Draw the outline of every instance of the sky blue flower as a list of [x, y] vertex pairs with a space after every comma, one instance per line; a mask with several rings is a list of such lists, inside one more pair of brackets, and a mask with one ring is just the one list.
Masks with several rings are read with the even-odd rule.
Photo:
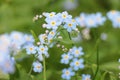
[[61, 18], [65, 21], [72, 18], [72, 16], [67, 13], [69, 12], [65, 11], [61, 13]]
[[43, 13], [43, 15], [47, 18], [53, 18], [57, 15], [56, 14], [55, 12], [50, 12], [52, 13]]
[[57, 30], [57, 29], [61, 24], [61, 20], [60, 22], [59, 18], [55, 17], [56, 18], [46, 18], [45, 20], [47, 24], [46, 23], [46, 28], [49, 29]]
[[103, 25], [106, 20], [106, 18], [102, 16], [103, 15], [99, 12], [98, 12], [94, 14], [89, 14], [81, 13], [80, 16], [75, 18], [75, 19], [80, 27], [85, 27], [89, 28], [93, 27], [97, 27], [101, 25]]
[[64, 0], [63, 3], [63, 8], [68, 11], [69, 10], [73, 10], [77, 8], [78, 4], [78, 0]]
[[71, 67], [76, 71], [80, 69], [83, 69], [84, 67], [84, 63], [83, 65], [84, 60], [82, 59], [80, 59], [74, 58], [72, 62], [70, 64]]
[[25, 35], [23, 33], [15, 31], [13, 31], [12, 33], [11, 31], [10, 37], [12, 41], [13, 44], [20, 45], [24, 43], [25, 42], [23, 36]]
[[62, 54], [61, 58], [62, 56], [61, 63], [68, 64], [69, 63], [69, 59], [70, 60], [74, 57], [72, 55], [68, 53], [69, 54], [64, 54], [66, 53]]
[[101, 13], [99, 12], [98, 11], [95, 15], [96, 19], [96, 23], [99, 25], [103, 25], [106, 20], [106, 17], [103, 17]]
[[77, 24], [75, 20], [71, 19], [65, 21], [65, 25], [63, 26], [66, 30], [67, 29], [68, 32], [70, 32], [74, 30], [76, 30], [76, 28]]
[[56, 30], [53, 30], [49, 32], [48, 37], [48, 38], [51, 37], [49, 38], [53, 37], [52, 38], [56, 35]]
[[26, 49], [27, 54], [35, 54], [37, 51], [37, 47], [33, 45], [28, 45], [27, 44]]
[[75, 18], [75, 19], [77, 23], [80, 27], [85, 27], [86, 26], [85, 23], [86, 14], [85, 13], [81, 13], [80, 16]]
[[32, 35], [25, 34], [23, 37], [24, 37], [25, 41], [25, 43], [34, 43], [35, 40], [34, 39]]
[[35, 62], [33, 62], [33, 71], [36, 72], [42, 72], [43, 66], [42, 68], [42, 64], [37, 61]]
[[8, 56], [10, 55], [3, 56], [5, 55], [2, 55], [2, 59], [0, 61], [0, 70], [4, 73], [6, 74], [10, 73], [14, 73], [15, 69], [14, 64], [15, 66], [15, 61], [13, 57]]
[[96, 18], [94, 14], [91, 14], [87, 16], [85, 20], [86, 27], [90, 28], [93, 27], [97, 27], [97, 23], [96, 25], [97, 21], [95, 20]]
[[69, 68], [67, 69], [63, 69], [62, 72], [62, 76], [61, 76], [63, 79], [70, 80], [73, 75], [74, 77], [75, 73], [71, 70], [73, 69]]
[[108, 12], [107, 13], [107, 17], [111, 20], [113, 20], [116, 15], [117, 17], [120, 13], [120, 12], [116, 10], [112, 10]]
[[79, 57], [84, 54], [82, 51], [82, 47], [78, 47], [78, 48], [74, 46], [72, 49], [71, 54], [75, 56], [73, 57]]
[[37, 48], [38, 54], [43, 54], [47, 57], [49, 57], [48, 51], [48, 47], [43, 45], [41, 45]]
[[109, 11], [107, 14], [107, 16], [112, 23], [113, 27], [115, 28], [120, 27], [120, 11], [112, 10], [113, 11]]
[[47, 37], [47, 35], [45, 34], [41, 34], [40, 33], [39, 38], [41, 44], [45, 44], [45, 40]]
[[114, 20], [113, 18], [112, 22], [114, 28], [120, 27], [120, 13], [118, 16], [114, 16]]
[[82, 76], [82, 80], [91, 80], [91, 76], [88, 74], [85, 75], [84, 73]]
[[43, 55], [42, 54], [38, 54], [37, 58], [39, 61], [43, 61]]

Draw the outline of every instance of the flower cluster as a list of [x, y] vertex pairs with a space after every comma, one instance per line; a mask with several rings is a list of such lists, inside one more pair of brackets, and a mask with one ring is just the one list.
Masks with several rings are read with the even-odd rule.
[[114, 28], [120, 27], [120, 11], [112, 10], [113, 11], [109, 11], [107, 14], [108, 19], [112, 22], [113, 27], [116, 27]]
[[70, 80], [72, 76], [76, 75], [75, 74], [75, 71], [79, 71], [77, 70], [85, 68], [84, 67], [84, 59], [81, 58], [82, 54], [83, 56], [84, 54], [82, 51], [82, 47], [76, 47], [74, 46], [73, 48], [68, 51], [68, 53], [67, 53], [62, 54], [61, 58], [62, 56], [61, 63], [64, 64], [68, 64], [71, 66], [67, 69], [63, 69], [62, 73], [63, 71], [62, 78], [65, 79]]
[[48, 50], [49, 48], [53, 47], [53, 46], [55, 43], [56, 42], [52, 40], [57, 37], [59, 34], [60, 33], [56, 33], [56, 30], [52, 30], [50, 31], [46, 31], [46, 33], [42, 34], [39, 35], [38, 38], [39, 39], [37, 43], [38, 44], [32, 43], [30, 43], [27, 45], [25, 47], [27, 54], [30, 54], [28, 55], [33, 54], [34, 54], [36, 59], [37, 60], [33, 62], [33, 68], [34, 72], [42, 72], [42, 64], [41, 63], [46, 56], [48, 58], [49, 57]]
[[70, 15], [65, 11], [66, 12], [58, 13], [56, 14], [55, 12], [47, 13], [43, 13], [43, 16], [47, 17], [45, 19], [46, 24], [44, 24], [44, 28], [45, 27], [48, 29], [56, 30], [60, 27], [58, 26], [61, 26], [69, 32], [74, 31], [72, 30], [76, 30], [77, 23], [76, 22], [73, 18], [72, 20], [72, 16]]
[[32, 36], [30, 35], [21, 33], [21, 32], [14, 31], [9, 34], [5, 33], [7, 34], [4, 34], [0, 35], [0, 70], [4, 72], [5, 73], [13, 73], [15, 69], [14, 70], [15, 59], [14, 61], [14, 57], [22, 48], [23, 50], [23, 46], [28, 45], [26, 44], [34, 42], [34, 40]]
[[101, 25], [103, 25], [106, 20], [106, 18], [102, 16], [103, 15], [99, 12], [95, 13], [97, 14], [89, 14], [81, 13], [80, 16], [75, 18], [75, 19], [77, 22], [79, 26], [84, 27], [90, 28], [93, 27], [97, 27]]

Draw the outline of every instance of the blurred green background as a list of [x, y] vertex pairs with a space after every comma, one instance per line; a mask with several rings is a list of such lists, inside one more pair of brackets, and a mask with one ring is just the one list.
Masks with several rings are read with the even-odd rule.
[[[0, 33], [8, 33], [15, 30], [15, 31], [19, 31], [27, 33], [30, 33], [31, 28], [37, 35], [44, 32], [44, 29], [42, 29], [42, 25], [44, 22], [44, 20], [42, 19], [35, 22], [32, 21], [34, 16], [37, 14], [41, 14], [44, 12], [61, 12], [66, 10], [64, 9], [62, 4], [66, 0], [0, 0]], [[120, 29], [114, 29], [111, 22], [107, 20], [107, 21], [104, 26], [102, 26], [98, 28], [98, 32], [99, 34], [103, 32], [107, 33], [108, 35], [108, 39], [105, 41], [101, 41], [99, 49], [100, 57], [100, 64], [101, 74], [98, 75], [98, 78], [105, 71], [112, 72], [112, 73], [105, 75], [107, 76], [111, 75], [110, 74], [118, 80], [118, 74], [120, 71], [118, 68], [118, 60], [120, 57], [120, 38], [119, 33], [120, 35]], [[77, 5], [76, 9], [70, 10], [67, 11], [74, 17], [79, 16], [79, 15], [81, 12], [90, 13], [100, 12], [105, 16], [107, 12], [114, 9], [120, 11], [120, 6], [119, 4], [120, 0], [77, 0], [78, 6]], [[47, 70], [48, 68], [47, 75], [48, 75], [47, 79], [50, 80], [60, 80], [61, 71], [65, 66], [60, 64], [60, 61], [61, 49], [57, 49], [57, 51], [55, 46], [54, 48], [50, 50], [50, 58], [48, 58], [47, 63]], [[94, 66], [96, 62], [96, 52], [94, 48], [95, 44], [95, 41], [93, 40], [89, 40], [91, 41], [83, 41], [80, 43], [78, 44], [81, 45], [83, 47], [85, 54], [86, 62], [92, 63], [94, 63], [89, 65], [93, 66], [92, 65]], [[19, 71], [15, 74], [10, 77], [13, 77], [11, 80], [26, 80], [27, 72], [29, 71], [31, 64], [30, 64], [32, 60], [30, 58], [26, 58], [22, 61], [25, 63], [18, 63], [17, 67], [20, 69], [20, 73]], [[42, 78], [42, 74], [39, 75], [35, 73], [31, 73], [34, 75], [36, 75], [37, 76], [33, 79], [36, 80], [43, 80]], [[8, 76], [4, 75], [0, 73], [0, 80], [4, 80], [4, 78], [8, 79]], [[88, 70], [84, 70], [83, 73], [91, 73], [92, 68], [88, 68]], [[22, 69], [20, 64], [22, 64], [24, 66], [25, 70]], [[88, 59], [87, 55], [88, 55], [91, 54], [93, 55]], [[19, 74], [22, 74], [20, 77]], [[105, 79], [108, 80], [109, 80], [109, 78]], [[69, 46], [71, 45], [67, 45], [65, 46]], [[70, 0], [73, 1], [75, 0]]]

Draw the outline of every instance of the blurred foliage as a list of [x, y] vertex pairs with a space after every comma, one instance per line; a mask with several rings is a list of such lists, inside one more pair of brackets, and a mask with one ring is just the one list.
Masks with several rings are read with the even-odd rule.
[[[64, 11], [64, 9], [61, 4], [65, 1], [63, 0], [0, 0], [0, 33], [8, 33], [14, 30], [30, 33], [31, 28], [37, 35], [44, 32], [44, 29], [41, 28], [44, 21], [41, 19], [34, 23], [32, 20], [35, 15], [37, 14], [41, 14], [44, 12], [50, 12], [54, 11], [56, 12], [60, 12]], [[105, 80], [113, 80], [117, 80], [119, 79], [114, 79], [114, 77], [118, 78], [118, 73], [120, 72], [118, 69], [118, 60], [120, 57], [120, 39], [119, 35], [120, 33], [120, 29], [113, 29], [110, 21], [107, 21], [104, 26], [97, 28], [98, 34], [99, 35], [103, 32], [107, 33], [108, 34], [108, 38], [107, 41], [100, 41], [99, 47], [100, 61], [100, 67], [101, 73], [100, 71], [97, 77], [99, 80], [102, 78], [104, 79], [104, 76], [106, 76]], [[120, 10], [120, 6], [119, 4], [120, 0], [78, 0], [79, 5], [76, 9], [68, 11], [70, 14], [74, 16], [74, 17], [79, 15], [82, 12], [90, 13], [101, 12], [105, 15], [108, 11], [113, 9], [118, 10]], [[60, 80], [61, 70], [66, 66], [60, 64], [60, 57], [63, 52], [59, 49], [55, 47], [54, 48], [49, 50], [50, 56], [47, 60], [47, 79], [50, 80]], [[19, 61], [18, 59], [16, 66], [16, 73], [10, 75], [10, 80], [26, 80], [29, 78], [35, 80], [44, 78], [42, 73], [38, 74], [33, 72], [31, 76], [28, 76], [28, 73], [30, 69], [30, 67], [32, 63], [32, 58], [31, 58], [24, 54], [24, 52], [20, 54], [22, 55], [23, 54], [27, 57], [24, 57], [22, 61]], [[93, 35], [93, 38], [89, 41], [83, 41], [78, 44], [75, 45], [79, 45], [84, 47], [83, 48], [85, 53], [84, 59], [85, 57], [85, 63], [88, 64], [89, 67], [87, 71], [85, 70], [83, 71], [84, 73], [94, 73], [94, 69], [96, 68], [96, 57], [95, 40]], [[8, 80], [8, 75], [2, 76], [5, 75], [0, 73], [0, 80], [6, 79], [7, 78]], [[94, 29], [91, 33], [92, 36], [94, 32]], [[72, 45], [66, 45], [65, 46], [69, 47]], [[78, 75], [80, 75], [83, 73], [81, 72], [82, 73]], [[37, 76], [32, 76], [35, 75]]]

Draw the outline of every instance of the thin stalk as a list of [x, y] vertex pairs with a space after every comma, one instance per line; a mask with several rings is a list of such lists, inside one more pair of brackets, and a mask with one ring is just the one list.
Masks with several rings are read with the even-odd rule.
[[[29, 78], [31, 78], [32, 66], [32, 64], [29, 72], [28, 71], [28, 80], [29, 80]], [[36, 59], [34, 57], [33, 63]]]
[[99, 42], [99, 38], [96, 44], [96, 51], [97, 49], [96, 56], [96, 62], [97, 66], [93, 80], [96, 80], [96, 77], [98, 73], [99, 69], [99, 44], [98, 46]]
[[45, 56], [43, 54], [43, 65], [44, 69], [43, 74], [44, 80], [46, 80], [46, 67]]
[[[72, 40], [70, 33], [68, 31], [69, 39]], [[73, 46], [74, 46], [73, 42], [72, 45]]]
[[78, 80], [78, 72], [76, 72], [75, 80]]

